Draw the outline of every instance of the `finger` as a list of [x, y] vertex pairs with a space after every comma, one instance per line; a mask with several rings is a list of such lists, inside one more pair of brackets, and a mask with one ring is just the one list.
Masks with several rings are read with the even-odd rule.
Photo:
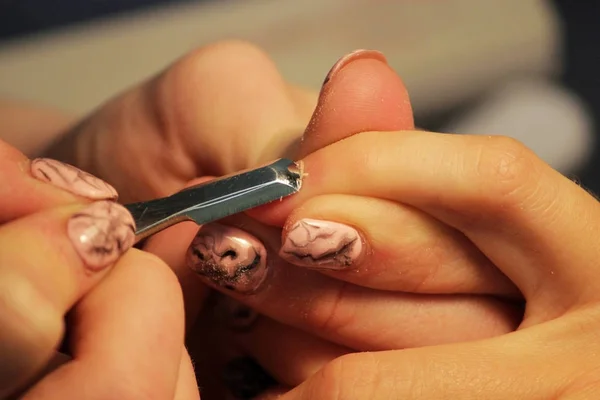
[[133, 244], [135, 225], [131, 216], [125, 208], [113, 202], [101, 201], [86, 206], [72, 206], [40, 212], [8, 223], [0, 227], [0, 245], [2, 249], [0, 256], [0, 301], [2, 326], [0, 342], [0, 353], [7, 368], [2, 368], [0, 387], [14, 387], [23, 383], [23, 379], [30, 377], [46, 363], [55, 351], [63, 331], [63, 316], [79, 299], [105, 276], [108, 270]]
[[279, 256], [294, 265], [321, 271], [331, 277], [375, 289], [422, 293], [463, 293], [519, 296], [518, 289], [461, 233], [418, 210], [387, 200], [346, 195], [324, 195], [311, 198], [292, 213], [286, 222]]
[[[495, 299], [468, 295], [425, 295], [375, 290], [346, 283], [316, 272], [291, 266], [276, 256], [272, 251], [281, 247], [279, 230], [261, 226], [249, 219], [238, 222], [236, 227], [213, 223], [202, 227], [190, 246], [186, 258], [189, 267], [200, 275], [207, 284], [249, 306], [261, 314], [347, 347], [364, 350], [375, 350], [418, 346], [486, 337], [513, 331], [520, 320], [520, 314], [510, 305]], [[373, 328], [379, 331], [378, 335], [372, 335]]]
[[[591, 329], [583, 333], [580, 326], [587, 326], [592, 315], [577, 315], [549, 326], [539, 326], [508, 335], [479, 342], [366, 354], [353, 354], [344, 356], [335, 360], [305, 382], [282, 397], [281, 400], [298, 400], [318, 398], [363, 399], [458, 399], [539, 399], [570, 398], [575, 394], [589, 393], [589, 389], [597, 386], [597, 375], [589, 372], [597, 370], [598, 362], [595, 357], [588, 357], [590, 340], [596, 335]], [[565, 346], [564, 337], [570, 338], [570, 346]]]
[[[198, 228], [197, 224], [193, 222], [182, 222], [155, 234], [147, 239], [143, 246], [143, 250], [156, 255], [172, 268], [179, 280], [183, 293], [186, 312], [186, 331], [192, 328], [209, 292], [208, 286], [204, 285], [195, 273], [185, 266], [185, 257], [187, 248], [197, 232]], [[189, 187], [207, 182], [214, 178], [207, 176], [190, 181], [185, 187]]]
[[238, 348], [245, 354], [253, 358], [279, 383], [290, 386], [298, 385], [320, 369], [329, 362], [342, 355], [350, 353], [351, 350], [331, 343], [287, 325], [282, 324], [265, 316], [258, 315], [255, 311], [232, 299], [221, 295], [215, 308], [216, 320], [212, 325], [222, 341]]
[[414, 124], [412, 110], [407, 90], [400, 78], [388, 64], [384, 55], [377, 51], [359, 50], [343, 56], [329, 72], [322, 87], [318, 104], [304, 135], [300, 148], [299, 156], [303, 157], [319, 149], [357, 133], [368, 131], [392, 131], [414, 129]]
[[187, 350], [184, 349], [179, 369], [175, 392], [174, 400], [200, 400], [200, 395], [192, 362]]
[[183, 301], [177, 280], [171, 270], [156, 257], [134, 249], [123, 256], [110, 275], [78, 304], [71, 315], [73, 328], [70, 345], [74, 360], [48, 376], [31, 390], [24, 399], [58, 399], [71, 398], [104, 399], [108, 398], [131, 399], [138, 398], [167, 399], [174, 398], [183, 353], [184, 325]]
[[114, 188], [97, 178], [69, 165], [50, 159], [37, 159], [30, 161], [21, 152], [4, 142], [0, 141], [0, 179], [3, 184], [0, 188], [0, 224], [45, 209], [61, 205], [81, 202], [82, 198], [95, 200], [114, 199], [118, 196]]
[[[154, 198], [180, 190], [183, 182], [205, 175], [220, 176], [258, 165], [294, 151], [316, 103], [316, 95], [309, 95], [304, 91], [286, 83], [276, 66], [264, 52], [253, 45], [238, 41], [224, 41], [200, 48], [181, 58], [158, 76], [144, 82], [109, 102], [89, 119], [77, 127], [51, 150], [51, 156], [77, 165], [114, 184], [124, 200], [128, 202]], [[132, 155], [140, 155], [135, 163], [130, 162]]]
[[[461, 231], [496, 265], [517, 285], [533, 307], [542, 306], [558, 315], [575, 302], [596, 294], [595, 275], [598, 269], [588, 261], [597, 258], [596, 248], [582, 245], [563, 250], [564, 237], [597, 237], [600, 227], [592, 221], [600, 219], [597, 200], [575, 184], [549, 167], [521, 144], [509, 138], [435, 134], [422, 132], [374, 133], [358, 134], [304, 159], [305, 170], [308, 175], [301, 192], [279, 203], [262, 208], [256, 217], [271, 224], [281, 224], [292, 210], [314, 195], [329, 193], [363, 195], [398, 201], [420, 209]], [[582, 268], [564, 268], [576, 264]], [[356, 168], [356, 160], [360, 160], [360, 168]], [[585, 216], [580, 215], [581, 210], [587, 210]], [[562, 293], [558, 297], [550, 293]]]

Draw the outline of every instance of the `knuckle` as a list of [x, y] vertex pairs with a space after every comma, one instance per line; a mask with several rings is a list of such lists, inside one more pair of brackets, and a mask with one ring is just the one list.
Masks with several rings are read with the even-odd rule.
[[225, 40], [195, 49], [178, 60], [162, 75], [163, 81], [172, 87], [175, 91], [179, 92], [183, 90], [188, 92], [192, 90], [196, 93], [198, 86], [206, 90], [213, 86], [206, 84], [214, 81], [216, 77], [222, 80], [224, 75], [228, 78], [238, 81], [242, 79], [246, 80], [246, 75], [239, 75], [240, 64], [261, 66], [267, 64], [274, 66], [269, 56], [261, 49], [252, 43], [239, 40]]
[[539, 165], [536, 156], [520, 142], [512, 138], [506, 137], [491, 137], [488, 141], [478, 144], [476, 163], [475, 180], [474, 184], [478, 185], [480, 195], [478, 199], [488, 212], [501, 213], [508, 212], [521, 205], [531, 192], [539, 176]]

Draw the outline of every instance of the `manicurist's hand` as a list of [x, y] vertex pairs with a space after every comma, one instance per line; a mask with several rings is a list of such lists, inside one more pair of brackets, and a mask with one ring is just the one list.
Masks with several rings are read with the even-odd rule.
[[0, 398], [49, 399], [81, 398], [90, 399], [120, 398], [198, 399], [198, 392], [191, 364], [183, 345], [184, 318], [181, 291], [172, 270], [155, 256], [132, 249], [135, 225], [129, 212], [116, 202], [117, 191], [105, 182], [72, 166], [50, 159], [29, 160], [20, 152], [1, 141], [0, 146], [0, 253]]

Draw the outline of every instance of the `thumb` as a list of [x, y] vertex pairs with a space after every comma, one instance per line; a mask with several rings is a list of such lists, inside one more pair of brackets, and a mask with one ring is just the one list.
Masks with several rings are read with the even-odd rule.
[[377, 51], [367, 50], [357, 50], [342, 57], [332, 68], [325, 79], [316, 109], [306, 130], [300, 148], [300, 156], [303, 157], [323, 147], [358, 133], [368, 131], [387, 131], [410, 130], [414, 128], [413, 114], [407, 90], [402, 80], [388, 64], [383, 54]]

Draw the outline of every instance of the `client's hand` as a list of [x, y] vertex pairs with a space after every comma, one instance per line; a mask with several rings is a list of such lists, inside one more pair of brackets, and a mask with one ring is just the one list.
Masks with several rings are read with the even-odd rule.
[[[484, 340], [424, 348], [354, 354], [337, 358], [280, 400], [322, 399], [590, 399], [600, 397], [598, 372], [600, 365], [598, 335], [600, 328], [600, 245], [600, 203], [586, 191], [545, 164], [520, 143], [504, 137], [451, 135], [412, 131], [362, 133], [305, 157], [306, 185], [300, 194], [263, 211], [263, 220], [286, 225], [281, 256], [298, 266], [321, 269], [324, 275], [346, 282], [380, 289], [438, 293], [458, 288], [457, 283], [475, 282], [475, 271], [437, 255], [437, 264], [413, 282], [414, 273], [405, 267], [411, 260], [398, 263], [406, 236], [417, 234], [423, 230], [405, 217], [407, 207], [446, 226], [430, 239], [438, 239], [420, 250], [445, 253], [449, 234], [465, 239], [465, 248], [472, 246], [514, 282], [526, 300], [525, 317], [515, 332]], [[336, 325], [336, 332], [346, 332], [349, 325], [361, 326], [376, 341], [408, 328], [415, 330], [414, 319], [423, 319], [424, 307], [414, 310], [412, 321], [388, 330], [374, 329], [381, 318], [394, 319], [396, 311], [381, 304], [368, 315], [360, 313], [366, 301], [362, 295], [352, 312], [343, 314], [346, 324]], [[330, 262], [320, 262], [324, 247], [337, 248], [346, 242], [344, 250], [330, 256]], [[335, 304], [339, 314], [353, 303], [345, 297]], [[433, 329], [447, 330], [450, 324], [438, 315], [439, 325], [429, 324]], [[253, 346], [267, 361], [274, 356], [264, 356], [264, 344]], [[424, 266], [429, 257], [416, 254], [416, 259]], [[429, 303], [443, 301], [437, 296], [428, 296]], [[359, 290], [346, 284], [345, 294]], [[450, 318], [461, 320], [459, 309]], [[350, 263], [333, 262], [336, 258]]]
[[[522, 319], [521, 297], [518, 290], [464, 233], [428, 212], [405, 202], [396, 186], [405, 182], [416, 194], [428, 182], [419, 183], [420, 171], [410, 172], [410, 168], [426, 168], [430, 174], [436, 174], [445, 164], [454, 172], [453, 158], [426, 162], [430, 143], [416, 144], [405, 151], [397, 144], [400, 133], [382, 133], [371, 143], [369, 138], [357, 142], [365, 134], [349, 137], [361, 131], [413, 129], [412, 116], [406, 91], [399, 78], [377, 52], [359, 52], [346, 57], [332, 70], [322, 91], [317, 109], [298, 152], [303, 155], [306, 175], [302, 192], [277, 205], [255, 210], [252, 215], [270, 227], [247, 218], [233, 218], [222, 223], [202, 226], [188, 253], [188, 264], [205, 282], [262, 314], [258, 319], [247, 309], [222, 297], [215, 308], [221, 319], [213, 319], [207, 311], [198, 325], [203, 339], [198, 346], [201, 354], [212, 354], [209, 362], [198, 362], [199, 371], [206, 395], [222, 398], [218, 387], [211, 388], [210, 373], [225, 371], [225, 380], [238, 397], [249, 397], [274, 381], [268, 374], [284, 385], [294, 386], [302, 382], [334, 358], [347, 353], [417, 347], [486, 338], [514, 331]], [[269, 373], [261, 372], [259, 364]], [[315, 398], [327, 398], [314, 393]]]
[[165, 399], [198, 399], [198, 393], [191, 365], [183, 344], [184, 325], [182, 296], [176, 278], [170, 269], [156, 257], [130, 248], [134, 241], [134, 222], [127, 210], [115, 202], [117, 192], [104, 182], [71, 166], [49, 159], [28, 160], [23, 154], [0, 141], [0, 323], [0, 399], [19, 395], [26, 399], [107, 398], [130, 399], [148, 398]]

